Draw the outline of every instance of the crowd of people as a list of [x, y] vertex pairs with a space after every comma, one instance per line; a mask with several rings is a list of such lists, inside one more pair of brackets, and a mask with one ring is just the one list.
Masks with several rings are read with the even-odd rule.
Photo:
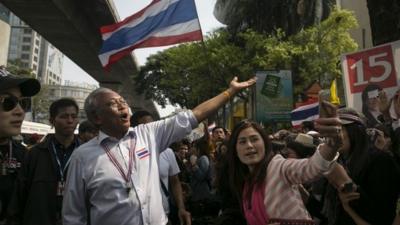
[[[84, 107], [88, 120], [80, 123], [78, 119], [79, 108], [74, 99], [62, 98], [53, 102], [49, 108], [49, 121], [56, 131], [28, 148], [12, 137], [20, 135], [22, 122], [31, 97], [40, 91], [40, 84], [36, 79], [19, 77], [0, 69], [0, 224], [31, 225], [78, 225], [82, 224], [105, 225], [145, 224], [150, 225], [200, 224], [231, 225], [300, 224], [341, 225], [361, 224], [400, 225], [400, 217], [398, 211], [400, 188], [400, 100], [398, 93], [389, 101], [381, 89], [375, 94], [375, 89], [366, 91], [363, 114], [351, 108], [339, 108], [324, 100], [319, 103], [331, 113], [312, 122], [304, 122], [301, 130], [282, 130], [269, 134], [261, 124], [250, 120], [242, 120], [230, 131], [217, 125], [209, 131], [207, 121], [202, 124], [204, 135], [196, 140], [189, 139], [188, 135], [240, 91], [251, 86], [257, 81], [253, 78], [241, 83], [234, 77], [227, 90], [190, 110], [185, 110], [163, 120], [155, 120], [154, 116], [145, 111], [132, 112], [126, 101], [115, 91], [105, 88], [96, 89], [87, 97]], [[79, 135], [73, 134], [79, 123]]]

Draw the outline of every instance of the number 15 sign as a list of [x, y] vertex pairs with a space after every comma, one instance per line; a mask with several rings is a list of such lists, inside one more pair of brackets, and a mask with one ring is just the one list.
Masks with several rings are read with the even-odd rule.
[[386, 91], [389, 95], [396, 90], [398, 86], [400, 62], [400, 41], [390, 43], [353, 53], [350, 53], [342, 56], [342, 64], [345, 87], [347, 106], [360, 109], [361, 93], [369, 84], [376, 84]]

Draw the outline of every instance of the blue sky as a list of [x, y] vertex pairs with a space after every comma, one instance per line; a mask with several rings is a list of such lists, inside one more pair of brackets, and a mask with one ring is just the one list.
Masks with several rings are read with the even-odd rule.
[[[216, 0], [195, 0], [199, 16], [200, 23], [202, 27], [203, 35], [204, 35], [216, 28], [223, 26], [214, 18], [213, 13], [213, 8], [215, 4]], [[65, 57], [63, 69], [63, 79], [89, 83], [94, 84], [98, 83], [70, 60]], [[121, 19], [131, 15], [143, 8], [151, 2], [151, 0], [113, 0]], [[136, 55], [139, 65], [143, 65], [146, 61], [146, 58], [150, 55], [169, 47], [157, 47], [155, 48], [148, 48], [138, 49], [134, 51], [135, 56]]]

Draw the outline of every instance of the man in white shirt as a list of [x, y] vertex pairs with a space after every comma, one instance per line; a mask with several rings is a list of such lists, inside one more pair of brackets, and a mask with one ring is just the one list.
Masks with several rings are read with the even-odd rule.
[[165, 225], [167, 221], [162, 204], [157, 158], [160, 151], [165, 149], [173, 142], [181, 139], [186, 135], [202, 121], [213, 113], [220, 107], [229, 101], [230, 97], [234, 95], [242, 89], [251, 86], [256, 82], [254, 78], [244, 82], [238, 82], [236, 77], [231, 81], [229, 89], [196, 107], [191, 111], [184, 111], [171, 118], [135, 127], [130, 129], [129, 106], [121, 96], [110, 89], [100, 88], [92, 92], [85, 101], [85, 109], [88, 119], [100, 129], [99, 136], [84, 144], [72, 153], [63, 205], [63, 225], [81, 225], [90, 223], [96, 225]]

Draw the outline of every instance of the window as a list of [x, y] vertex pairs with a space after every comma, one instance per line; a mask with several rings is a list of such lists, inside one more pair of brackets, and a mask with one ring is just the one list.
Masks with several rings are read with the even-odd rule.
[[29, 37], [23, 37], [23, 42], [31, 42], [31, 38]]
[[39, 52], [38, 48], [35, 48], [34, 52], [37, 53]]
[[34, 60], [33, 58], [34, 62], [38, 62], [38, 60], [37, 56], [34, 56]]
[[21, 57], [21, 59], [29, 59], [29, 54], [22, 54]]
[[25, 28], [24, 30], [24, 34], [31, 34], [32, 32], [32, 30], [28, 28]]
[[30, 46], [28, 45], [23, 45], [22, 48], [23, 51], [29, 51], [30, 50]]
[[37, 70], [37, 66], [35, 65], [33, 65], [33, 70], [37, 71], [35, 70]]
[[38, 40], [36, 40], [36, 45], [39, 45], [40, 43], [40, 41]]

